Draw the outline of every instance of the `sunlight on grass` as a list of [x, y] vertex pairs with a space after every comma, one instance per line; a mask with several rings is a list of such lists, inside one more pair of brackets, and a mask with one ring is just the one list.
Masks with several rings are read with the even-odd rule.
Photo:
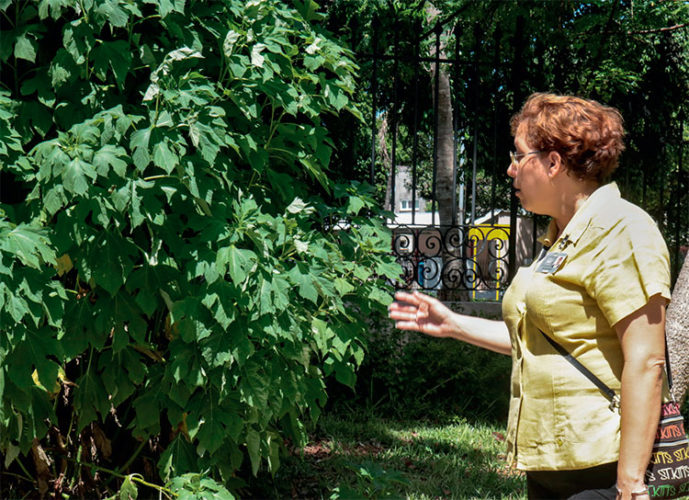
[[306, 447], [297, 451], [276, 480], [282, 489], [290, 482], [290, 496], [302, 498], [381, 498], [385, 497], [419, 499], [456, 498], [524, 498], [525, 485], [522, 474], [507, 468], [504, 459], [504, 427], [470, 422], [457, 417], [445, 423], [403, 422], [378, 417], [345, 419], [327, 415], [322, 418], [312, 439]]

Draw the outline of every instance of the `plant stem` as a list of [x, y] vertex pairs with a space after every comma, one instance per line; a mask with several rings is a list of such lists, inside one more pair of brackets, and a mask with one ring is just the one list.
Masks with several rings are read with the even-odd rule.
[[134, 22], [133, 21], [132, 27], [136, 26], [138, 24], [142, 23], [151, 19], [157, 18], [161, 18], [162, 17], [158, 14], [154, 14], [156, 15], [150, 15], [146, 17], [140, 19]]
[[127, 469], [131, 464], [138, 456], [143, 449], [147, 441], [143, 440], [129, 459], [122, 466], [117, 468], [117, 472], [122, 471]]
[[12, 20], [6, 13], [4, 10], [2, 11], [0, 11], [0, 14], [2, 14], [4, 18], [5, 17], [13, 29], [15, 26], [15, 25]]
[[171, 490], [162, 486], [150, 483], [134, 474], [127, 476], [110, 469], [91, 463], [65, 456], [61, 456], [67, 460], [76, 463], [81, 467], [85, 467], [97, 470], [111, 475], [120, 479], [125, 479], [128, 477], [133, 481], [150, 488], [158, 490], [161, 494], [165, 493], [170, 499], [179, 496]]
[[35, 483], [36, 481], [33, 477], [28, 471], [22, 461], [17, 458], [17, 460], [16, 460], [22, 470], [31, 481], [31, 482]]
[[115, 470], [115, 474], [113, 474], [109, 480], [104, 483], [107, 487], [111, 481], [113, 478], [118, 477], [116, 474], [121, 474], [121, 472], [127, 469], [140, 453], [147, 441], [145, 439], [135, 451], [133, 455], [129, 458], [125, 464], [119, 467]]
[[156, 175], [143, 178], [144, 181], [149, 181], [167, 178], [173, 178], [173, 176], [169, 175], [162, 174], [160, 175]]
[[461, 372], [457, 372], [457, 373], [442, 381], [426, 391], [421, 397], [420, 400], [424, 400], [427, 396], [439, 388], [451, 381], [457, 378], [461, 375]]
[[10, 476], [29, 482], [34, 483], [34, 481], [32, 478], [24, 476], [20, 474], [9, 472], [0, 472], [1, 475], [5, 475]]

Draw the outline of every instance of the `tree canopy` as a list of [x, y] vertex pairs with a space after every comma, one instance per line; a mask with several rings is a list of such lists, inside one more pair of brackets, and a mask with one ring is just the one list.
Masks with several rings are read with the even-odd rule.
[[[327, 3], [330, 28], [350, 43], [362, 68], [358, 98], [368, 106], [375, 100], [375, 110], [367, 113], [369, 127], [383, 111], [394, 113], [398, 129], [398, 163], [411, 161], [414, 135], [420, 144], [418, 163], [426, 171], [425, 192], [430, 193], [433, 122], [433, 82], [428, 72], [437, 29], [446, 48], [448, 72], [451, 78], [459, 159], [469, 181], [474, 137], [477, 142], [477, 174], [481, 180], [476, 201], [483, 212], [496, 203], [499, 208], [509, 208], [509, 183], [506, 176], [507, 152], [512, 148], [508, 121], [531, 92], [544, 91], [582, 95], [618, 108], [624, 116], [628, 144], [615, 178], [626, 196], [643, 205], [665, 229], [669, 243], [685, 242], [688, 223], [687, 177], [683, 149], [689, 136], [686, 120], [689, 85], [689, 2], [664, 1], [647, 2], [567, 1], [485, 1], [458, 0], [439, 2], [423, 0], [366, 1], [332, 0]], [[370, 135], [361, 132], [359, 165], [371, 159]], [[424, 11], [429, 3], [441, 10], [440, 18], [430, 21]], [[420, 70], [415, 63], [416, 54], [422, 58]], [[495, 192], [489, 187], [491, 179], [496, 182]], [[371, 84], [375, 66], [377, 84]], [[379, 161], [378, 175], [384, 177]]]

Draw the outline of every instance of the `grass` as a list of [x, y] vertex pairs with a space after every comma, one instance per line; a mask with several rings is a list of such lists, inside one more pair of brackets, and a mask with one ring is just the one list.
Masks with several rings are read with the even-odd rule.
[[302, 499], [339, 498], [399, 498], [420, 499], [525, 498], [525, 480], [521, 474], [507, 468], [504, 458], [504, 427], [474, 422], [456, 416], [444, 422], [407, 422], [370, 415], [355, 415], [346, 419], [340, 414], [323, 416], [305, 448], [295, 449], [274, 477], [260, 477], [248, 498], [298, 498]]

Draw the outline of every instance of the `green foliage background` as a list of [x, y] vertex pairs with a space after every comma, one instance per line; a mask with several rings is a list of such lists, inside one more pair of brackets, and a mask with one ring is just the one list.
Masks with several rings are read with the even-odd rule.
[[[511, 181], [506, 174], [509, 151], [513, 148], [508, 122], [530, 93], [547, 91], [585, 96], [618, 108], [625, 119], [626, 147], [615, 177], [625, 197], [644, 207], [658, 222], [672, 251], [675, 277], [681, 263], [680, 246], [687, 246], [689, 176], [686, 165], [686, 146], [689, 140], [687, 97], [689, 85], [689, 6], [686, 1], [631, 1], [467, 0], [327, 0], [328, 26], [351, 46], [358, 56], [361, 76], [357, 96], [368, 107], [375, 100], [375, 111], [365, 110], [367, 128], [346, 131], [359, 176], [368, 179], [372, 152], [371, 127], [380, 130], [382, 116], [387, 116], [390, 127], [386, 144], [391, 154], [395, 124], [397, 165], [418, 165], [418, 194], [430, 199], [433, 179], [434, 83], [429, 71], [436, 39], [436, 27], [440, 27], [440, 40], [450, 61], [443, 65], [451, 81], [458, 168], [458, 186], [464, 185], [466, 200], [475, 203], [478, 217], [494, 208], [518, 210], [516, 200], [510, 194]], [[384, 198], [389, 169], [384, 166], [379, 146], [373, 169], [381, 202]], [[476, 148], [476, 197], [471, 192], [474, 144]], [[431, 19], [427, 10], [431, 4], [441, 12], [437, 19]], [[420, 64], [413, 63], [417, 56], [428, 58]]]
[[505, 425], [508, 413], [509, 393], [510, 358], [456, 340], [431, 338], [419, 334], [394, 331], [390, 324], [379, 324], [372, 327], [371, 339], [363, 362], [358, 374], [354, 391], [347, 387], [332, 387], [330, 393], [329, 406], [335, 415], [350, 415], [358, 412], [392, 417], [407, 421], [421, 420], [444, 423], [459, 415], [474, 421]]
[[[304, 441], [306, 416], [316, 419], [326, 399], [324, 377], [333, 374], [341, 383], [354, 384], [354, 368], [363, 360], [364, 318], [383, 309], [390, 299], [382, 280], [400, 272], [389, 256], [390, 240], [365, 185], [335, 183], [328, 169], [333, 147], [323, 116], [358, 113], [350, 101], [356, 68], [349, 53], [318, 26], [314, 3], [308, 0], [288, 4], [275, 0], [32, 0], [20, 2], [2, 0], [0, 4], [0, 159], [4, 202], [0, 207], [0, 447], [6, 467], [33, 478], [41, 493], [111, 494], [116, 485], [98, 481], [108, 470], [130, 489], [144, 480], [168, 484], [167, 492], [204, 490], [196, 471], [236, 488], [237, 473], [277, 468], [285, 440]], [[347, 230], [333, 229], [342, 220]]]

